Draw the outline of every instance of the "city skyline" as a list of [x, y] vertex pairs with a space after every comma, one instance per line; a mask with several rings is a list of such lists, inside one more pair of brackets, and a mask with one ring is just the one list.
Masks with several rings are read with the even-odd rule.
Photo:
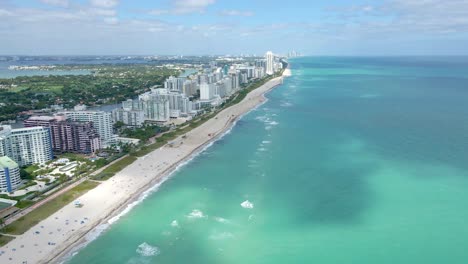
[[438, 0], [419, 1], [413, 0], [357, 1], [317, 1], [312, 4], [302, 0], [292, 1], [287, 4], [261, 0], [257, 1], [187, 0], [148, 1], [108, 0], [1, 0], [0, 5], [0, 32], [6, 41], [0, 43], [0, 55], [123, 55], [182, 54], [186, 55], [253, 54], [262, 55], [266, 47], [284, 55], [292, 49], [308, 55], [445, 55], [468, 54], [465, 48], [468, 44], [467, 2], [463, 0], [446, 2]]

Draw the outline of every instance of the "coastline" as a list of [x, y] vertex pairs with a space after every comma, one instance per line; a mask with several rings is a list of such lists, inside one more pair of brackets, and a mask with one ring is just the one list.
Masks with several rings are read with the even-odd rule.
[[228, 132], [242, 116], [266, 101], [264, 94], [281, 84], [284, 77], [290, 76], [290, 70], [286, 69], [282, 76], [271, 80], [260, 87], [252, 91], [239, 103], [223, 110], [210, 120], [188, 132], [186, 138], [180, 137], [174, 140], [173, 147], [166, 145], [137, 160], [110, 179], [102, 183], [94, 189], [83, 195], [80, 199], [84, 206], [78, 209], [71, 203], [38, 224], [6, 245], [0, 248], [4, 253], [0, 255], [0, 262], [5, 263], [44, 263], [57, 262], [77, 251], [88, 242], [87, 236], [95, 232], [97, 227], [111, 224], [128, 211], [140, 201], [166, 181], [175, 171]]

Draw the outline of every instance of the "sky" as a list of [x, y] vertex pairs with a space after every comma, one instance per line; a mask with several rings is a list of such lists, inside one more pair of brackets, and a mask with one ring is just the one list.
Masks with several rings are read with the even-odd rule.
[[0, 54], [5, 55], [215, 55], [264, 54], [268, 49], [281, 54], [293, 50], [309, 55], [379, 55], [468, 55], [468, 0], [291, 0], [287, 1], [267, 0], [53, 0], [0, 0]]

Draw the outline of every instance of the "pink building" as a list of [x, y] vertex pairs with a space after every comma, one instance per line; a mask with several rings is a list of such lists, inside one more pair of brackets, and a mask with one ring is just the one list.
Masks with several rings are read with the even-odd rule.
[[52, 141], [52, 147], [55, 152], [68, 152], [88, 154], [93, 153], [100, 149], [101, 149], [100, 139], [99, 135], [92, 122], [76, 122], [68, 120], [63, 116], [53, 116], [55, 117], [45, 116], [36, 116], [24, 121], [25, 127], [30, 127], [41, 126], [50, 128]]

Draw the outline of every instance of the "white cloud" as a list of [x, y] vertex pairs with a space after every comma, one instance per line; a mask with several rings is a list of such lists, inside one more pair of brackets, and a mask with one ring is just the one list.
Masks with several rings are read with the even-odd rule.
[[91, 8], [83, 12], [86, 13], [89, 15], [102, 16], [106, 17], [111, 16], [116, 16], [117, 14], [116, 10], [112, 9], [107, 9], [95, 8]]
[[68, 7], [70, 3], [69, 0], [40, 0], [42, 3], [50, 5], [64, 7]]
[[468, 32], [468, 0], [388, 0], [376, 5], [364, 5], [358, 6], [354, 5], [337, 7], [337, 5], [328, 9], [332, 14], [336, 15], [335, 19], [339, 21], [343, 24], [355, 24], [356, 30], [360, 30], [363, 33], [388, 33], [411, 34], [447, 34], [459, 32]]
[[107, 24], [111, 25], [115, 25], [119, 23], [119, 19], [115, 17], [107, 17], [109, 18], [105, 18], [104, 21]]
[[4, 9], [0, 9], [0, 17], [5, 16], [13, 16], [14, 14], [10, 11]]
[[215, 4], [216, 0], [173, 0], [174, 9], [172, 10], [176, 13], [180, 14], [197, 13], [203, 13], [206, 9], [209, 6]]
[[[0, 4], [0, 35], [9, 41], [0, 43], [0, 49], [5, 53], [20, 53], [47, 54], [52, 52], [63, 53], [121, 53], [138, 51], [148, 53], [213, 53], [218, 51], [241, 52], [262, 50], [267, 42], [272, 48], [287, 45], [301, 45], [310, 50], [321, 45], [326, 52], [331, 49], [355, 52], [352, 47], [358, 47], [366, 53], [366, 48], [373, 47], [378, 53], [382, 49], [396, 49], [401, 43], [413, 41], [423, 47], [426, 41], [439, 41], [441, 47], [450, 50], [444, 43], [452, 41], [453, 46], [464, 52], [462, 45], [468, 43], [468, 0], [393, 0], [369, 1], [370, 5], [343, 5], [328, 9], [328, 18], [304, 18], [303, 23], [274, 23], [274, 18], [258, 23], [248, 25], [236, 23], [222, 25], [219, 21], [226, 21], [217, 16], [236, 16], [247, 17], [255, 14], [247, 10], [217, 10], [210, 14], [211, 24], [194, 24], [191, 19], [184, 22], [171, 24], [157, 19], [139, 18], [132, 19], [120, 17], [116, 10], [119, 0], [86, 0], [82, 1], [71, 1], [67, 8], [27, 8]], [[216, 2], [215, 0], [161, 0], [154, 3], [167, 2], [167, 6], [143, 12], [157, 16], [207, 13]], [[253, 44], [246, 47], [246, 40]], [[46, 41], [43, 36], [50, 36]]]
[[183, 15], [195, 13], [204, 13], [207, 7], [216, 3], [216, 0], [172, 0], [170, 8], [164, 9], [157, 9], [149, 10], [146, 14], [157, 16], [170, 14], [173, 15]]
[[249, 17], [254, 16], [254, 13], [251, 11], [232, 10], [231, 10], [224, 10], [220, 12], [220, 15], [225, 16], [234, 16]]
[[103, 8], [112, 8], [118, 5], [119, 1], [120, 0], [90, 0], [90, 4], [93, 6]]

